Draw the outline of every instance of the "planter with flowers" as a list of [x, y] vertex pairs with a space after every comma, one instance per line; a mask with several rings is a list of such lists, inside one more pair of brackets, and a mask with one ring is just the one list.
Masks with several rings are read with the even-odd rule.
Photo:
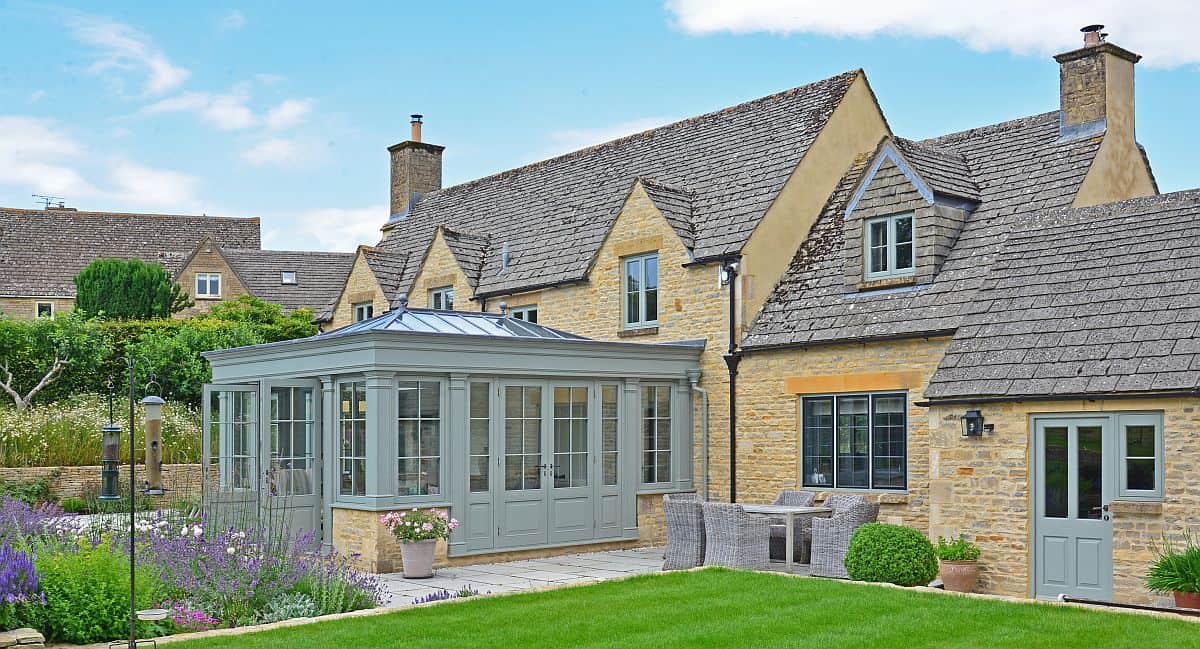
[[939, 577], [942, 581], [946, 591], [969, 593], [973, 591], [978, 582], [979, 570], [977, 561], [981, 553], [979, 547], [966, 539], [961, 537], [951, 541], [939, 536], [935, 550], [939, 560]]
[[1200, 609], [1200, 549], [1190, 532], [1185, 531], [1183, 536], [1184, 546], [1181, 550], [1176, 548], [1164, 534], [1161, 546], [1156, 544], [1153, 548], [1156, 558], [1147, 575], [1146, 584], [1150, 591], [1161, 594], [1172, 593], [1177, 607], [1192, 609]]
[[437, 541], [443, 539], [448, 539], [451, 531], [457, 528], [459, 521], [450, 517], [445, 510], [419, 510], [415, 508], [409, 511], [393, 512], [381, 516], [381, 523], [390, 530], [400, 544], [404, 578], [427, 578], [433, 576], [433, 562]]

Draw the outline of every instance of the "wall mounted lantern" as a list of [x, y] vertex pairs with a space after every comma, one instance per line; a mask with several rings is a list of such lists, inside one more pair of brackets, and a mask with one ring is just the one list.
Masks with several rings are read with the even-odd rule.
[[969, 410], [960, 418], [961, 426], [961, 433], [963, 437], [972, 437], [981, 436], [986, 432], [992, 432], [994, 428], [992, 424], [985, 424], [985, 420], [980, 410]]

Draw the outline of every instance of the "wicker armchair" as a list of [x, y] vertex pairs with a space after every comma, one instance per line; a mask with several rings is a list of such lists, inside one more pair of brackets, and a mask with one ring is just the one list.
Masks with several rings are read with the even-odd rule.
[[702, 504], [706, 539], [704, 566], [722, 566], [739, 569], [766, 570], [769, 564], [769, 545], [770, 525], [768, 520], [747, 514], [740, 505], [706, 502]]
[[[845, 569], [844, 561], [852, 535], [858, 527], [876, 520], [879, 508], [878, 504], [866, 502], [861, 496], [850, 496], [858, 501], [852, 505], [844, 496], [833, 503], [834, 513], [828, 518], [817, 518], [812, 521], [811, 574], [815, 576], [843, 578], [850, 577]], [[827, 498], [825, 506], [831, 506]]]
[[694, 568], [703, 564], [705, 552], [705, 529], [703, 512], [701, 503], [693, 498], [679, 498], [688, 494], [663, 496], [663, 504], [666, 524], [667, 540], [663, 566], [664, 571]]
[[[794, 516], [793, 553], [794, 561], [800, 563], [809, 563], [809, 550], [811, 543], [811, 520], [816, 514]], [[783, 561], [786, 556], [785, 546], [786, 538], [785, 519], [777, 518], [771, 518], [770, 545], [770, 556], [772, 560]], [[786, 490], [780, 492], [773, 504], [808, 507], [814, 505], [814, 494], [808, 491]]]

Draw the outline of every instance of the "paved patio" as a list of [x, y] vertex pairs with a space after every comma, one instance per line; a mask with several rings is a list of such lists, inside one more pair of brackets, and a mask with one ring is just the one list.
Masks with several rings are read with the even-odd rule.
[[414, 599], [442, 590], [455, 591], [468, 586], [482, 594], [498, 594], [554, 586], [594, 582], [659, 571], [662, 565], [663, 547], [571, 554], [548, 558], [439, 568], [430, 579], [405, 579], [400, 572], [380, 575], [380, 580], [385, 592], [384, 606], [395, 607], [410, 605]]

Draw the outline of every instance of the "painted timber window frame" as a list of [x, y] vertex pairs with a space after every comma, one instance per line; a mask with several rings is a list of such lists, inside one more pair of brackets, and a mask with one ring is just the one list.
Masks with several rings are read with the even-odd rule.
[[601, 453], [601, 481], [604, 486], [615, 486], [619, 484], [620, 465], [619, 460], [621, 426], [620, 428], [621, 397], [622, 389], [620, 385], [615, 384], [601, 383], [600, 390]]
[[538, 323], [538, 306], [535, 304], [515, 307], [510, 311], [513, 318], [527, 322], [534, 323]]
[[1117, 415], [1118, 469], [1118, 498], [1128, 500], [1162, 501], [1164, 494], [1164, 421], [1162, 413], [1123, 413]]
[[40, 318], [44, 317], [53, 318], [54, 316], [54, 306], [53, 302], [37, 302], [35, 306], [35, 317]]
[[443, 415], [446, 411], [441, 381], [435, 379], [401, 378], [397, 385], [397, 479], [396, 488], [399, 501], [409, 501], [428, 496], [442, 496], [444, 483], [442, 454], [445, 427]]
[[863, 225], [863, 237], [864, 245], [863, 256], [864, 278], [869, 281], [913, 276], [915, 269], [915, 216], [912, 211], [867, 219]]
[[373, 302], [362, 302], [353, 304], [352, 306], [354, 322], [359, 322], [373, 318]]
[[673, 416], [673, 387], [669, 384], [649, 384], [641, 386], [641, 421], [642, 443], [641, 485], [658, 485], [672, 482]]
[[902, 491], [907, 489], [907, 392], [885, 392], [807, 396], [801, 399], [801, 484], [807, 488]]
[[659, 260], [657, 252], [622, 257], [623, 328], [630, 329], [654, 327], [658, 325]]
[[452, 286], [446, 286], [430, 290], [429, 301], [430, 308], [437, 310], [454, 311], [454, 290]]
[[370, 414], [367, 408], [367, 396], [366, 381], [359, 379], [340, 382], [337, 387], [338, 403], [338, 441], [337, 456], [338, 488], [337, 495], [342, 496], [366, 496], [367, 458], [367, 420]]
[[195, 297], [200, 298], [219, 298], [221, 295], [221, 273], [207, 272], [197, 272], [195, 275]]
[[469, 385], [468, 408], [468, 450], [469, 474], [468, 485], [470, 493], [491, 493], [490, 477], [490, 467], [491, 463], [490, 448], [491, 423], [492, 417], [491, 407], [492, 383], [488, 381], [472, 381]]

